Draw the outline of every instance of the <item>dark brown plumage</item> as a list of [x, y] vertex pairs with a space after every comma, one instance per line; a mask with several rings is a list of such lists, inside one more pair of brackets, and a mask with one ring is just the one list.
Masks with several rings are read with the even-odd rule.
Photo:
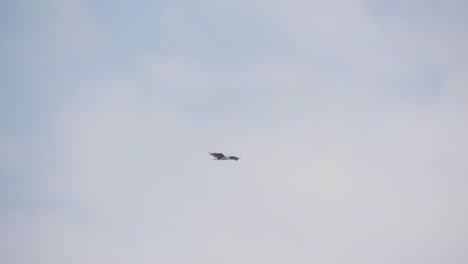
[[222, 153], [210, 152], [209, 155], [212, 155], [214, 158], [214, 160], [233, 160], [238, 161], [239, 159], [238, 157], [234, 156], [226, 156]]

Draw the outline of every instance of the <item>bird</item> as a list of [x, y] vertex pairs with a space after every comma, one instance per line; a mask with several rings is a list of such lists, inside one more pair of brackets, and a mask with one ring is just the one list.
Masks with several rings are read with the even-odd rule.
[[238, 161], [239, 159], [239, 157], [233, 156], [226, 156], [222, 153], [210, 152], [209, 155], [212, 155], [214, 158], [214, 160], [233, 160]]

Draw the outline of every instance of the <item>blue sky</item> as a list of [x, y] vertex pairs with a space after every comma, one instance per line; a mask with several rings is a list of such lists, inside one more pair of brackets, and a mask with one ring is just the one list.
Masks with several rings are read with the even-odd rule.
[[[147, 1], [18, 0], [0, 2], [0, 233], [0, 263], [284, 263], [466, 263], [468, 234], [468, 161], [468, 68], [466, 48], [468, 44], [467, 5], [464, 1], [347, 1], [257, 0]], [[242, 157], [238, 162], [216, 162], [206, 154], [212, 150]]]

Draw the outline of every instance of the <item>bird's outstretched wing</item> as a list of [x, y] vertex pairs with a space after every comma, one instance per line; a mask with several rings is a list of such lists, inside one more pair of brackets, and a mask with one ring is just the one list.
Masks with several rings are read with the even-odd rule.
[[225, 157], [224, 155], [225, 154], [212, 152], [210, 153], [209, 154], [218, 159]]
[[239, 161], [239, 157], [233, 156], [229, 156], [229, 159], [237, 161], [238, 159]]

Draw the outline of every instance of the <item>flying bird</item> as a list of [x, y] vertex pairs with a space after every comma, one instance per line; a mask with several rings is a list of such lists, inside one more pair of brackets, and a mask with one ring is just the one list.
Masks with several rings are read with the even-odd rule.
[[214, 160], [233, 160], [238, 161], [239, 159], [239, 157], [233, 156], [226, 156], [222, 153], [218, 153], [212, 152], [208, 154], [212, 155], [214, 158]]

